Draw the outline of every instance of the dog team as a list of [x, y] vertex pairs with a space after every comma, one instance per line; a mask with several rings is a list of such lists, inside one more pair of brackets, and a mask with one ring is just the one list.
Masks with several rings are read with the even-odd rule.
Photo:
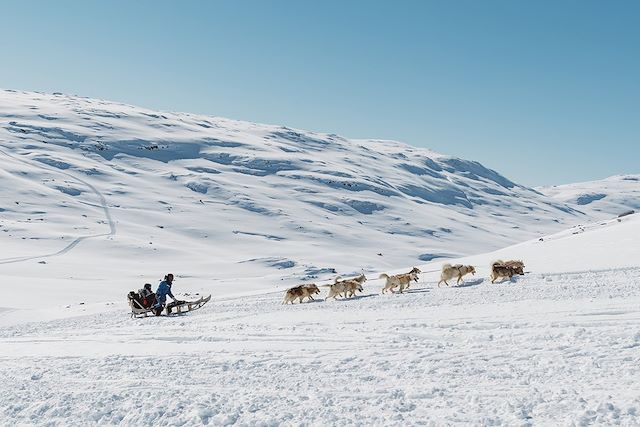
[[[329, 288], [326, 300], [330, 298], [336, 299], [338, 296], [342, 298], [350, 298], [363, 291], [362, 285], [368, 279], [362, 274], [354, 278], [348, 279], [336, 278], [333, 284], [319, 286]], [[412, 282], [418, 282], [418, 275], [422, 271], [415, 266], [410, 272], [394, 275], [382, 274], [378, 277], [385, 280], [385, 284], [381, 292], [383, 294], [388, 292], [395, 293], [396, 288], [400, 294], [409, 288]], [[491, 264], [491, 284], [500, 278], [511, 278], [516, 275], [524, 275], [524, 262], [515, 260], [505, 261], [498, 260]], [[442, 267], [438, 288], [443, 282], [449, 287], [448, 280], [456, 278], [457, 285], [464, 281], [463, 277], [469, 273], [474, 275], [476, 271], [474, 266], [458, 264], [454, 265], [445, 263]], [[301, 284], [285, 291], [283, 304], [292, 303], [297, 299], [301, 304], [305, 298], [309, 301], [314, 300], [313, 296], [320, 293], [319, 287], [315, 284]]]

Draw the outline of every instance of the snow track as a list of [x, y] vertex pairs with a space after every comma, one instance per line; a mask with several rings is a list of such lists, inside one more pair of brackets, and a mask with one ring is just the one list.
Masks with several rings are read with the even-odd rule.
[[106, 200], [102, 193], [94, 186], [85, 180], [79, 178], [72, 174], [65, 172], [53, 167], [49, 167], [38, 162], [27, 161], [23, 158], [10, 154], [4, 150], [0, 149], [0, 153], [14, 160], [27, 165], [66, 176], [87, 187], [96, 195], [100, 203], [100, 207], [103, 209], [106, 221], [109, 227], [109, 232], [105, 233], [80, 236], [76, 238], [59, 251], [51, 253], [38, 255], [8, 258], [0, 259], [0, 264], [8, 264], [27, 261], [37, 259], [48, 258], [63, 255], [69, 252], [84, 240], [102, 237], [111, 237], [117, 234], [116, 224], [112, 217]]
[[350, 300], [282, 306], [280, 293], [210, 302], [202, 311], [178, 318], [129, 319], [125, 307], [117, 311], [55, 321], [18, 325], [0, 330], [0, 409], [0, 423], [37, 424], [46, 419], [50, 425], [357, 425], [572, 425], [637, 425], [640, 421], [640, 357], [639, 268], [560, 274], [532, 274], [515, 281], [492, 285], [486, 280], [469, 280], [466, 286], [440, 289], [424, 282], [405, 295], [379, 295], [379, 282], [367, 283], [363, 296]]

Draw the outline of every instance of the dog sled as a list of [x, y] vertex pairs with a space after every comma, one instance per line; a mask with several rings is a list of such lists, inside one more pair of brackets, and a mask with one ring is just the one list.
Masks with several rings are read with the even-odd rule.
[[[171, 316], [182, 315], [198, 309], [204, 306], [211, 298], [211, 294], [206, 297], [202, 297], [194, 301], [184, 301], [180, 300], [169, 303], [165, 308], [160, 310], [165, 312], [165, 316]], [[128, 299], [131, 310], [131, 317], [136, 318], [145, 317], [149, 315], [158, 315], [153, 307], [145, 307], [139, 298], [134, 298], [130, 292]]]

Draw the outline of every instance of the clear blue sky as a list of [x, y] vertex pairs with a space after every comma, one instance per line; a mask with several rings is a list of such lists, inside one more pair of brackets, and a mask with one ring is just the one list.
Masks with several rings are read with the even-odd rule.
[[162, 110], [194, 112], [341, 134], [349, 137], [394, 139], [484, 163], [514, 180], [527, 185], [553, 184], [600, 178], [619, 173], [640, 173], [640, 1], [463, 1], [307, 1], [303, 0], [167, 1], [30, 1], [4, 0], [0, 12], [0, 87], [26, 90], [55, 91], [120, 101]]

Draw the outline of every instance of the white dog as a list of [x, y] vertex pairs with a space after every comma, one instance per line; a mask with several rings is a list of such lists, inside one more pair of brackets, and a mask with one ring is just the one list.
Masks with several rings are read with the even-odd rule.
[[446, 262], [442, 267], [441, 278], [438, 284], [439, 288], [443, 281], [448, 287], [449, 285], [447, 281], [457, 276], [457, 285], [463, 280], [463, 276], [469, 273], [473, 275], [475, 274], [475, 268], [470, 265], [465, 266], [460, 264], [452, 265]]
[[383, 295], [388, 289], [393, 293], [395, 288], [399, 286], [399, 292], [402, 293], [405, 289], [409, 288], [411, 281], [418, 281], [418, 274], [422, 272], [415, 266], [409, 273], [406, 273], [395, 275], [390, 276], [385, 273], [381, 274], [380, 277], [381, 279], [385, 279], [385, 285], [382, 290]]

